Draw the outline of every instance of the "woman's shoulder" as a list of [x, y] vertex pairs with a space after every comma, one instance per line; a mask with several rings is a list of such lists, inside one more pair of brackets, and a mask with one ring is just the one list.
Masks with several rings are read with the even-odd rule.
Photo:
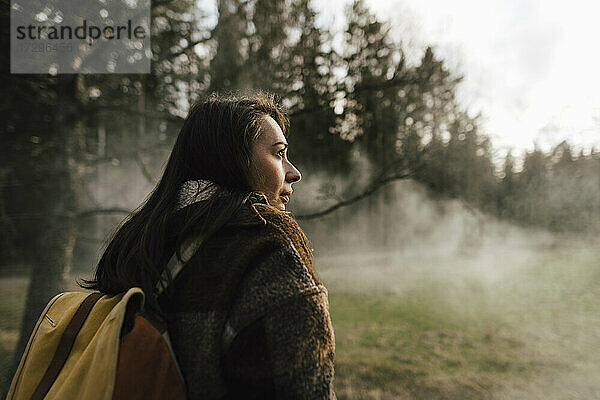
[[237, 331], [281, 306], [302, 299], [308, 299], [321, 302], [327, 291], [315, 274], [311, 259], [304, 255], [306, 251], [298, 244], [288, 238], [273, 225], [267, 225], [267, 229], [274, 234], [269, 240], [272, 246], [253, 267], [247, 270], [240, 282], [235, 299], [231, 306], [230, 323]]
[[[240, 207], [223, 227], [205, 241], [189, 260], [191, 266], [198, 264], [198, 268], [186, 268], [191, 275], [233, 275], [241, 273], [247, 278], [253, 276], [264, 276], [258, 280], [277, 285], [278, 279], [297, 286], [297, 290], [307, 287], [313, 287], [320, 283], [313, 267], [310, 245], [307, 238], [293, 216], [270, 205], [259, 197], [251, 201], [247, 201]], [[223, 263], [226, 259], [229, 268], [223, 268]]]
[[318, 281], [314, 272], [312, 262], [312, 251], [309, 240], [296, 220], [291, 213], [277, 209], [265, 202], [255, 202], [248, 205], [250, 211], [246, 211], [254, 213], [255, 222], [263, 225], [263, 234], [269, 236], [281, 246], [288, 249], [294, 253], [296, 253], [314, 277], [316, 281]]
[[[235, 327], [238, 329], [273, 308], [302, 297], [320, 298], [325, 289], [317, 277], [313, 267], [311, 253], [307, 239], [298, 224], [292, 216], [263, 203], [246, 203], [223, 228], [205, 242], [192, 259], [179, 277], [179, 296], [185, 298], [194, 298], [204, 296], [203, 292], [198, 293], [197, 287], [206, 281], [206, 287], [214, 286], [216, 282], [222, 282], [220, 295], [229, 290], [233, 291], [231, 301], [226, 301], [231, 307]], [[216, 290], [212, 289], [205, 294], [209, 297]], [[207, 302], [215, 300], [208, 298]]]

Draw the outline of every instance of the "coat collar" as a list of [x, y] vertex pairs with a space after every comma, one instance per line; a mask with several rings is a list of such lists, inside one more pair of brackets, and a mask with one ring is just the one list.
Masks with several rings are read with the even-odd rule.
[[[223, 189], [219, 185], [213, 181], [200, 179], [201, 180], [191, 180], [184, 182], [181, 186], [178, 194], [176, 211], [180, 210], [186, 207], [209, 199]], [[255, 205], [260, 204], [270, 206], [266, 196], [259, 192], [251, 191], [244, 200], [244, 204], [240, 209], [226, 225], [253, 225], [259, 223], [265, 223], [265, 220], [261, 216], [260, 212], [256, 209]]]
[[[213, 181], [200, 179], [201, 180], [190, 180], [183, 183], [180, 188], [178, 196], [176, 209], [178, 210], [195, 203], [206, 200], [217, 193], [222, 187]], [[248, 195], [245, 201], [254, 204], [258, 203], [269, 204], [266, 196], [259, 192], [251, 191]]]

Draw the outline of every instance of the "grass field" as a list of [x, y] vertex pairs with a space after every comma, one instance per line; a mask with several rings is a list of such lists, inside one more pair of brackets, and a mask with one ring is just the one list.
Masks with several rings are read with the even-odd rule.
[[[331, 313], [336, 336], [336, 392], [339, 399], [583, 399], [600, 398], [600, 299], [600, 249], [592, 247], [571, 247], [537, 248], [490, 248], [451, 257], [424, 251], [396, 253], [367, 253], [323, 256], [317, 257], [316, 265], [329, 291]], [[24, 278], [0, 279], [0, 368], [6, 368], [16, 342], [19, 316], [22, 311], [27, 282]]]
[[563, 247], [548, 249], [489, 249], [476, 254], [449, 258], [438, 255], [410, 254], [370, 254], [327, 257], [320, 260], [321, 276], [329, 288], [331, 313], [336, 335], [336, 390], [339, 399], [583, 399], [600, 398], [600, 382], [597, 378], [600, 368], [600, 249]]
[[20, 326], [21, 318], [24, 308], [28, 283], [28, 279], [24, 278], [2, 278], [0, 281], [0, 393], [4, 393], [4, 388], [11, 383], [6, 381], [7, 379], [6, 375], [12, 361], [13, 351], [17, 343]]

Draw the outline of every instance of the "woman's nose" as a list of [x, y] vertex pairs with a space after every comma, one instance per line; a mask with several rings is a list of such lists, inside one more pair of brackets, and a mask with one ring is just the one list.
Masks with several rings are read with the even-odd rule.
[[285, 177], [287, 182], [293, 183], [297, 182], [301, 180], [301, 174], [299, 170], [290, 162], [288, 162], [288, 170], [286, 173], [286, 177]]

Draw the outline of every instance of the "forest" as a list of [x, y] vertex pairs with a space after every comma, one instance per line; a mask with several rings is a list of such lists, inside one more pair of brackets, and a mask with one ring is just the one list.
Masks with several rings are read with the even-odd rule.
[[[519, 155], [515, 150], [499, 160], [478, 116], [461, 105], [455, 95], [463, 77], [449, 70], [431, 46], [422, 49], [419, 64], [408, 64], [402, 39], [394, 35], [389, 22], [377, 18], [362, 0], [356, 0], [347, 7], [344, 32], [333, 32], [317, 23], [317, 15], [309, 0], [217, 0], [213, 8], [199, 8], [189, 0], [152, 1], [151, 18], [152, 51], [151, 74], [10, 74], [9, 1], [2, 0], [2, 117], [0, 123], [0, 278], [29, 277], [22, 311], [10, 325], [11, 337], [3, 340], [0, 356], [4, 387], [44, 304], [59, 291], [74, 288], [72, 277], [89, 274], [105, 240], [121, 219], [139, 205], [155, 184], [190, 105], [214, 93], [260, 89], [275, 93], [288, 111], [291, 123], [290, 157], [302, 172], [307, 187], [290, 206], [301, 223], [316, 232], [312, 244], [319, 249], [319, 229], [329, 235], [338, 230], [345, 218], [334, 216], [347, 209], [356, 210], [398, 205], [399, 196], [393, 185], [400, 180], [419, 185], [430, 200], [454, 200], [475, 216], [487, 216], [519, 226], [575, 237], [600, 234], [600, 151], [593, 149], [574, 150], [566, 140], [547, 151], [537, 148]], [[403, 229], [380, 212], [367, 220], [366, 235], [359, 240], [365, 248], [375, 249], [395, 246], [393, 232]]]

